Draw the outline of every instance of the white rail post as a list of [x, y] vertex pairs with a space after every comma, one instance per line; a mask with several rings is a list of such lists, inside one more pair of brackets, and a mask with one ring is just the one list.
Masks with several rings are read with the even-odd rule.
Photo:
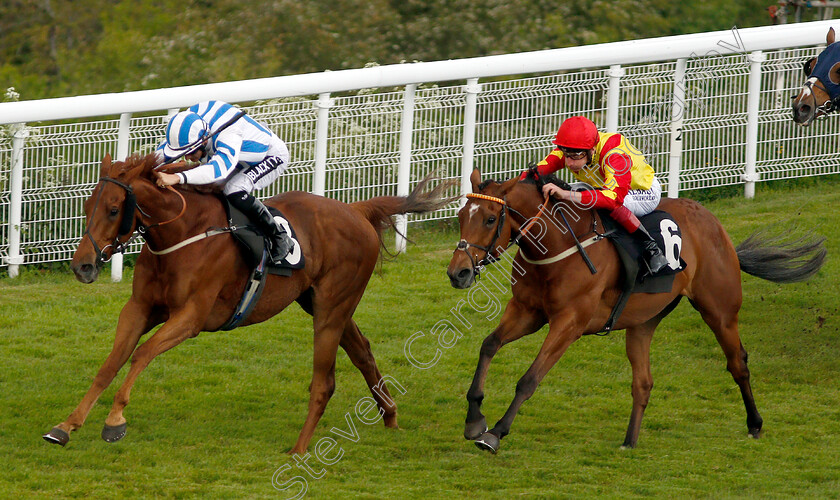
[[[118, 132], [116, 159], [119, 161], [124, 161], [128, 155], [131, 113], [123, 113], [120, 117]], [[118, 282], [122, 280], [123, 268], [123, 253], [113, 254], [111, 260], [111, 278], [112, 282]]]
[[[414, 122], [415, 96], [418, 84], [409, 84], [405, 86], [404, 99], [401, 121], [399, 165], [397, 183], [397, 196], [407, 196], [409, 192], [410, 171]], [[407, 216], [399, 213], [396, 217], [396, 231], [395, 242], [396, 252], [401, 253], [406, 252]]]
[[607, 72], [609, 78], [607, 99], [606, 128], [606, 132], [614, 133], [618, 131], [620, 95], [620, 80], [625, 74], [625, 69], [618, 65], [612, 65]]
[[313, 183], [313, 193], [321, 196], [325, 196], [326, 172], [327, 151], [328, 135], [329, 111], [335, 101], [330, 98], [330, 93], [319, 93], [319, 98], [315, 104], [318, 109], [316, 127], [315, 154], [315, 169]]
[[17, 126], [13, 136], [12, 163], [10, 186], [10, 205], [9, 236], [8, 273], [11, 278], [16, 278], [19, 274], [19, 266], [23, 264], [23, 258], [20, 252], [22, 213], [23, 157], [25, 140], [28, 136], [29, 132], [25, 125], [21, 123]]
[[[481, 87], [478, 83], [478, 78], [469, 78], [464, 89], [466, 96], [464, 115], [464, 127], [463, 150], [461, 185], [461, 192], [462, 196], [472, 191], [471, 187], [470, 176], [473, 170], [474, 164], [474, 155], [476, 131], [477, 95], [481, 91]], [[461, 205], [465, 204], [467, 198], [461, 198]]]
[[761, 64], [766, 58], [762, 51], [754, 51], [749, 54], [750, 70], [748, 84], [748, 110], [747, 121], [745, 171], [743, 177], [745, 182], [744, 193], [746, 198], [750, 199], [755, 197], [755, 183], [761, 177], [756, 173], [757, 155], [758, 129], [761, 85]]
[[674, 76], [673, 99], [671, 111], [670, 134], [669, 168], [668, 177], [668, 197], [673, 198], [679, 198], [681, 160], [682, 150], [683, 119], [686, 111], [685, 92], [685, 78], [687, 63], [687, 58], [677, 58]]

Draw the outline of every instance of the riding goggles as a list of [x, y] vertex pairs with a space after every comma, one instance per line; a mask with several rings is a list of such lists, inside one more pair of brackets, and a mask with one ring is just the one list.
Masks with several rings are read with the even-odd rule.
[[585, 150], [580, 150], [564, 148], [558, 148], [563, 152], [564, 156], [570, 159], [582, 159], [586, 157], [589, 151]]

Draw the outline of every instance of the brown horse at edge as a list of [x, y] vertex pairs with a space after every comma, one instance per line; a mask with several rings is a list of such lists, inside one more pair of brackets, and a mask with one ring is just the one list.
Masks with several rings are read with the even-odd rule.
[[[467, 288], [475, 281], [477, 268], [488, 257], [498, 257], [512, 237], [524, 232], [512, 265], [512, 296], [496, 329], [483, 340], [476, 372], [466, 395], [468, 406], [464, 435], [480, 448], [496, 453], [504, 436], [508, 434], [519, 408], [535, 391], [540, 382], [573, 342], [583, 336], [601, 331], [621, 293], [622, 273], [618, 254], [612, 243], [594, 237], [586, 250], [598, 272], [592, 275], [576, 247], [574, 236], [582, 243], [594, 235], [595, 220], [602, 229], [598, 213], [561, 201], [544, 213], [539, 210], [544, 198], [535, 179], [482, 182], [478, 169], [471, 176], [473, 194], [458, 214], [462, 238], [446, 270], [454, 288]], [[714, 333], [726, 357], [727, 368], [739, 387], [746, 410], [749, 435], [759, 437], [763, 422], [753, 399], [746, 353], [738, 334], [738, 313], [742, 304], [741, 271], [779, 283], [802, 281], [817, 272], [825, 260], [824, 238], [811, 236], [788, 243], [756, 232], [736, 249], [718, 219], [698, 203], [685, 199], [663, 199], [658, 208], [671, 214], [681, 229], [681, 256], [687, 266], [676, 275], [670, 292], [653, 294], [633, 293], [613, 330], [626, 329], [626, 352], [632, 367], [632, 409], [623, 447], [635, 447], [653, 384], [650, 368], [650, 344], [657, 325], [686, 296]], [[548, 322], [549, 328], [535, 361], [516, 384], [515, 397], [503, 417], [489, 430], [480, 409], [484, 396], [484, 385], [490, 362], [503, 345], [540, 330]], [[566, 229], [561, 216], [569, 220], [570, 231]], [[531, 229], [529, 221], [542, 221]], [[554, 260], [566, 252], [568, 257]]]
[[[805, 61], [803, 68], [804, 74], [807, 79], [797, 94], [793, 96], [792, 109], [792, 117], [795, 123], [807, 127], [816, 119], [826, 117], [829, 113], [837, 111], [840, 104], [840, 94], [833, 95], [828, 89], [840, 84], [840, 60], [836, 47], [829, 49], [835, 42], [835, 30], [830, 28], [826, 36], [826, 43], [828, 47], [817, 56]], [[826, 61], [832, 65], [827, 73], [830, 82], [823, 82], [817, 77], [812, 75], [819, 59], [828, 58], [834, 56], [834, 60]]]
[[[42, 437], [49, 442], [66, 445], [70, 433], [83, 425], [92, 407], [131, 356], [130, 370], [115, 396], [101, 436], [110, 443], [124, 437], [127, 422], [124, 413], [132, 387], [143, 369], [157, 356], [201, 332], [218, 330], [234, 313], [251, 271], [231, 234], [222, 234], [197, 241], [166, 255], [154, 255], [149, 249], [161, 251], [213, 227], [227, 227], [226, 212], [218, 198], [186, 188], [162, 190], [153, 183], [157, 158], [153, 155], [129, 157], [125, 162], [112, 162], [107, 154], [101, 164], [101, 177], [85, 206], [87, 230], [74, 255], [71, 266], [78, 280], [86, 284], [95, 281], [104, 260], [108, 260], [117, 245], [123, 243], [139, 227], [143, 227], [146, 241], [135, 265], [131, 296], [119, 315], [114, 345], [85, 396], [68, 418]], [[294, 227], [306, 261], [305, 269], [295, 270], [290, 277], [269, 275], [259, 302], [241, 326], [263, 322], [297, 301], [314, 319], [314, 355], [308, 414], [297, 441], [290, 453], [304, 454], [335, 387], [334, 373], [337, 350], [340, 345], [363, 375], [387, 427], [398, 428], [396, 406], [378, 369], [368, 341], [352, 318], [380, 256], [382, 230], [392, 224], [391, 215], [432, 211], [450, 202], [439, 195], [450, 185], [445, 182], [428, 191], [428, 176], [407, 197], [383, 196], [350, 204], [302, 192], [288, 192], [267, 200], [266, 204], [279, 208]], [[162, 322], [162, 326], [138, 348], [140, 338]]]

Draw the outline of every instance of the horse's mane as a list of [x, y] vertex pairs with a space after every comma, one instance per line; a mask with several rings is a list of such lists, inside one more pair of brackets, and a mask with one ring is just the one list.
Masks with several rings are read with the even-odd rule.
[[155, 152], [143, 155], [139, 153], [135, 153], [129, 156], [123, 161], [119, 161], [112, 163], [110, 175], [114, 177], [121, 174], [127, 174], [137, 169], [141, 169], [138, 175], [149, 178], [154, 168], [160, 163], [160, 159]]
[[492, 183], [496, 184], [500, 184], [502, 183], [498, 180], [494, 179], [487, 179], [483, 181], [478, 185], [478, 190], [480, 191], [484, 191], [487, 187], [488, 185]]
[[[175, 173], [197, 167], [199, 163], [182, 161], [170, 164], [164, 165], [163, 160], [155, 151], [148, 154], [134, 153], [121, 162], [114, 162], [109, 173], [110, 176], [115, 178], [120, 175], [126, 175], [135, 171], [140, 170], [135, 174], [139, 177], [154, 181], [154, 171], [160, 171], [170, 173]], [[221, 185], [217, 184], [197, 185], [180, 184], [177, 188], [182, 191], [190, 191], [205, 194], [216, 194], [221, 192]]]

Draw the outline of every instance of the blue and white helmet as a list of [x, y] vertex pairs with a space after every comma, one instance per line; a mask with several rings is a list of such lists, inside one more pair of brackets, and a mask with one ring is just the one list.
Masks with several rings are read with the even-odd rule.
[[178, 113], [171, 118], [168, 123], [166, 129], [166, 143], [163, 149], [164, 153], [167, 157], [172, 158], [187, 154], [197, 149], [209, 134], [209, 128], [207, 123], [197, 113], [187, 110]]

